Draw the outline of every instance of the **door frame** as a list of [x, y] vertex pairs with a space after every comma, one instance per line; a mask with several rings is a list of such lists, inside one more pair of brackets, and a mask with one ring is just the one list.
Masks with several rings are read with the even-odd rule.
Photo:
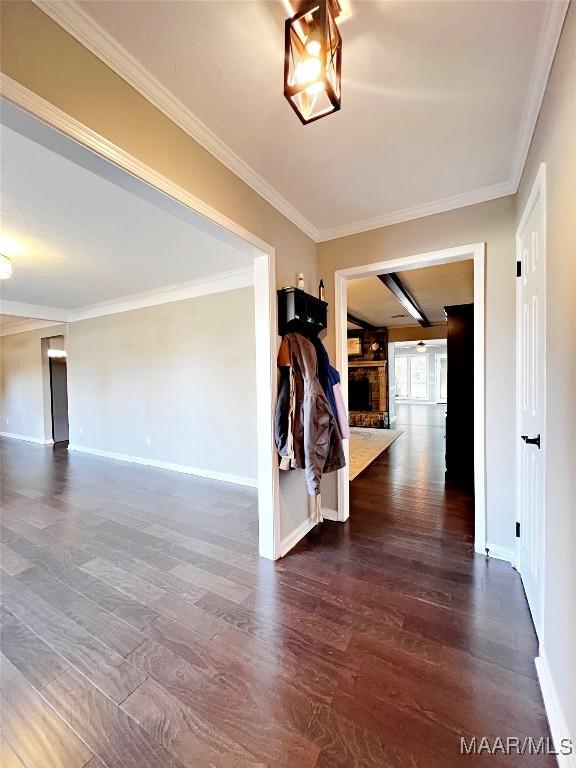
[[[516, 231], [516, 260], [522, 263], [521, 242], [521, 233], [536, 204], [541, 200], [542, 261], [544, 266], [543, 284], [544, 288], [543, 295], [544, 306], [543, 317], [546, 322], [546, 284], [547, 238], [546, 162], [541, 162], [538, 168]], [[515, 522], [520, 525], [522, 534], [523, 515], [520, 506], [520, 453], [522, 446], [520, 442], [521, 400], [521, 346], [520, 329], [521, 307], [520, 301], [521, 279], [516, 280], [516, 332], [515, 337], [516, 394], [515, 431], [516, 441], [515, 460], [516, 464], [515, 501]], [[544, 646], [544, 629], [543, 612], [545, 588], [545, 554], [546, 526], [542, 524], [541, 540], [539, 544], [540, 567], [541, 579], [538, 587], [540, 602], [540, 626], [535, 628], [541, 646]], [[542, 377], [544, 394], [542, 403], [543, 415], [541, 430], [541, 452], [544, 471], [544, 486], [542, 490], [543, 499], [545, 500], [546, 455], [546, 398], [547, 386], [546, 353], [546, 328], [544, 328], [543, 341], [543, 366]], [[522, 538], [516, 538], [514, 550], [514, 564], [521, 576], [520, 543]], [[543, 514], [545, 520], [545, 508]]]
[[[338, 270], [335, 274], [336, 363], [341, 375], [342, 390], [346, 404], [348, 395], [347, 320], [347, 282], [353, 279], [374, 276], [380, 274], [408, 270], [466, 260], [473, 260], [474, 272], [474, 470], [475, 494], [475, 552], [486, 554], [486, 456], [485, 452], [486, 434], [485, 409], [485, 256], [486, 242], [470, 244]], [[348, 461], [349, 441], [345, 441], [347, 466], [338, 471], [337, 481], [338, 493], [338, 506], [337, 521], [344, 522], [349, 518], [349, 472]]]
[[276, 330], [277, 306], [274, 247], [138, 159], [8, 76], [2, 75], [1, 95], [22, 109], [135, 177], [254, 246], [258, 253], [254, 258], [253, 270], [254, 278], [256, 360], [258, 505], [259, 531], [259, 555], [274, 560], [281, 557], [280, 524], [280, 487], [278, 462], [274, 439], [274, 415], [277, 385], [277, 369], [276, 360], [278, 341]]
[[444, 358], [447, 360], [447, 351], [442, 353], [435, 353], [435, 400], [436, 404], [447, 404], [447, 398], [443, 400], [439, 400], [440, 390], [440, 379], [441, 359]]

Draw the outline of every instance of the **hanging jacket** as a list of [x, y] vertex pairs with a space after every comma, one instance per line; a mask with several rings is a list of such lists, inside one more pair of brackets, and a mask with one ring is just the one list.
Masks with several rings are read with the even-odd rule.
[[314, 337], [311, 341], [315, 348], [317, 354], [318, 368], [318, 378], [330, 405], [334, 416], [337, 420], [342, 438], [346, 439], [350, 437], [348, 418], [342, 393], [340, 387], [340, 373], [330, 364], [328, 354], [322, 342], [318, 337]]
[[296, 468], [305, 470], [308, 491], [311, 496], [319, 496], [322, 473], [336, 471], [346, 465], [340, 429], [317, 376], [317, 356], [313, 344], [302, 335], [288, 332], [283, 338], [278, 357], [278, 364], [281, 370], [280, 388], [275, 417], [275, 439], [280, 458], [280, 469]]

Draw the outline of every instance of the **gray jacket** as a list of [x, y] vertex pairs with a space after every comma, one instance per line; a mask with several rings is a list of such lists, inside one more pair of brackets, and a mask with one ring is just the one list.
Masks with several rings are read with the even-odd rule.
[[278, 451], [281, 458], [280, 467], [284, 469], [296, 468], [305, 470], [309, 495], [320, 495], [320, 482], [322, 474], [338, 470], [345, 466], [345, 457], [340, 430], [317, 376], [317, 360], [315, 348], [304, 336], [296, 333], [289, 333], [284, 336], [278, 356], [281, 378], [275, 417], [275, 438]]

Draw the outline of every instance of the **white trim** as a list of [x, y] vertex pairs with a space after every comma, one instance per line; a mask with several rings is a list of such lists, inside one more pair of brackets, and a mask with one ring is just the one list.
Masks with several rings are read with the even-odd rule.
[[68, 322], [70, 314], [70, 310], [47, 306], [30, 304], [22, 302], [3, 300], [0, 300], [0, 313], [5, 315], [18, 316], [58, 323], [64, 323]]
[[517, 192], [524, 169], [531, 142], [544, 96], [569, 4], [569, 0], [555, 0], [547, 4], [545, 21], [540, 36], [535, 54], [530, 83], [512, 163], [511, 178], [515, 193]]
[[10, 78], [2, 75], [0, 79], [1, 93], [6, 98], [112, 163], [248, 242], [260, 252], [254, 259], [254, 283], [257, 326], [256, 362], [258, 473], [258, 497], [259, 521], [266, 520], [259, 528], [259, 551], [262, 556], [272, 559], [280, 557], [279, 537], [280, 519], [279, 474], [273, 437], [277, 374], [275, 356], [277, 341], [275, 319], [277, 303], [275, 289], [275, 248], [150, 167]]
[[247, 184], [302, 231], [314, 240], [318, 240], [318, 229], [201, 121], [180, 101], [171, 93], [139, 62], [128, 52], [75, 2], [62, 2], [58, 0], [34, 0], [37, 6], [137, 91], [232, 172]]
[[[347, 353], [347, 283], [350, 279], [413, 269], [468, 259], [472, 259], [474, 263], [474, 470], [475, 492], [475, 551], [485, 554], [486, 538], [486, 486], [485, 453], [486, 426], [485, 421], [485, 242], [466, 245], [339, 270], [335, 272], [336, 363], [336, 367], [340, 371], [343, 394], [347, 403], [348, 358]], [[343, 522], [349, 518], [349, 467], [347, 461], [347, 466], [338, 471], [338, 519]]]
[[535, 660], [535, 664], [553, 741], [556, 750], [560, 752], [563, 739], [571, 739], [573, 753], [570, 755], [557, 754], [558, 768], [576, 768], [576, 732], [570, 733], [567, 719], [564, 714], [553, 679], [545, 650], [541, 646], [540, 654]]
[[512, 547], [506, 547], [490, 543], [486, 543], [486, 550], [489, 558], [501, 560], [508, 562], [514, 566], [516, 562], [515, 553], [515, 549]]
[[0, 328], [0, 337], [23, 333], [50, 327], [61, 325], [61, 321], [29, 320], [22, 320], [22, 321], [14, 323], [5, 328]]
[[208, 276], [193, 280], [127, 296], [83, 307], [72, 311], [70, 315], [70, 322], [99, 317], [173, 302], [251, 286], [255, 283], [253, 265]]
[[280, 542], [279, 551], [280, 557], [284, 557], [292, 548], [314, 528], [315, 522], [308, 516], [300, 525]]
[[423, 217], [513, 194], [517, 191], [568, 6], [570, 0], [557, 0], [548, 4], [546, 17], [535, 54], [530, 83], [514, 152], [509, 178], [505, 181], [413, 207], [388, 212], [382, 215], [323, 230], [319, 229], [313, 224], [204, 124], [108, 33], [83, 10], [78, 2], [62, 2], [58, 0], [34, 0], [36, 5], [216, 158], [316, 242], [320, 242]]
[[331, 240], [420, 218], [445, 212], [467, 206], [514, 194], [517, 190], [511, 181], [507, 181], [495, 184], [420, 205], [394, 211], [374, 217], [327, 229], [321, 231], [319, 237], [320, 242]]
[[202, 468], [155, 460], [147, 457], [139, 457], [92, 448], [75, 444], [69, 444], [68, 449], [72, 451], [88, 454], [109, 459], [151, 467], [158, 469], [165, 470], [202, 477], [208, 479], [249, 487], [257, 487], [258, 483], [257, 479], [214, 471]]
[[[516, 232], [516, 261], [522, 261], [521, 234], [535, 205], [540, 198], [542, 202], [541, 239], [543, 251], [544, 275], [543, 281], [544, 289], [542, 301], [546, 302], [547, 225], [546, 166], [546, 162], [541, 162], [537, 171]], [[516, 470], [520, 464], [520, 452], [523, 447], [518, 438], [521, 432], [521, 414], [520, 410], [521, 396], [521, 378], [520, 297], [521, 281], [516, 279], [516, 302], [515, 365], [516, 371], [515, 394], [516, 403], [515, 414], [515, 431], [516, 439], [515, 462]], [[544, 520], [540, 538], [541, 556], [541, 581], [539, 585], [540, 625], [535, 627], [541, 646], [545, 641], [545, 625], [543, 620], [544, 608], [545, 582], [546, 525]], [[547, 382], [546, 359], [546, 332], [543, 334], [543, 353], [544, 369], [542, 373], [544, 392], [542, 407], [541, 448], [545, 476], [547, 471], [546, 464], [546, 400]], [[520, 473], [516, 471], [515, 487], [515, 520], [518, 524], [523, 522], [520, 506]], [[522, 576], [520, 550], [521, 539], [517, 538], [515, 549], [515, 560], [521, 577]], [[544, 311], [544, 324], [546, 321], [546, 312]], [[544, 516], [546, 510], [544, 505]]]
[[330, 508], [322, 507], [321, 510], [323, 519], [337, 522], [339, 519], [338, 515], [338, 511]]
[[[253, 265], [199, 278], [186, 282], [175, 284], [152, 290], [121, 297], [107, 301], [68, 310], [59, 308], [25, 304], [20, 302], [2, 302], [1, 306], [2, 314], [15, 316], [38, 315], [52, 318], [51, 322], [33, 321], [23, 321], [23, 323], [36, 323], [38, 328], [61, 322], [69, 323], [163, 304], [237, 289], [254, 285], [254, 272]], [[22, 332], [8, 329], [3, 335]], [[34, 328], [25, 328], [22, 330], [31, 330]]]
[[10, 438], [42, 445], [52, 445], [54, 441], [52, 439], [48, 439], [40, 438], [29, 436], [19, 434], [0, 431], [0, 437]]

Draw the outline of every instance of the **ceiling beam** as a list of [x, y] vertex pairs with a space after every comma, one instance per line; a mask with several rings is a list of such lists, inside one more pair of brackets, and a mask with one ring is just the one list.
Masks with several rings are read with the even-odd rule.
[[377, 326], [376, 326], [349, 313], [348, 312], [347, 317], [348, 322], [352, 323], [360, 327], [364, 330], [378, 330]]
[[378, 276], [381, 282], [392, 292], [395, 297], [414, 319], [416, 319], [421, 326], [428, 327], [431, 325], [420, 306], [404, 285], [399, 277], [396, 273], [387, 273]]

